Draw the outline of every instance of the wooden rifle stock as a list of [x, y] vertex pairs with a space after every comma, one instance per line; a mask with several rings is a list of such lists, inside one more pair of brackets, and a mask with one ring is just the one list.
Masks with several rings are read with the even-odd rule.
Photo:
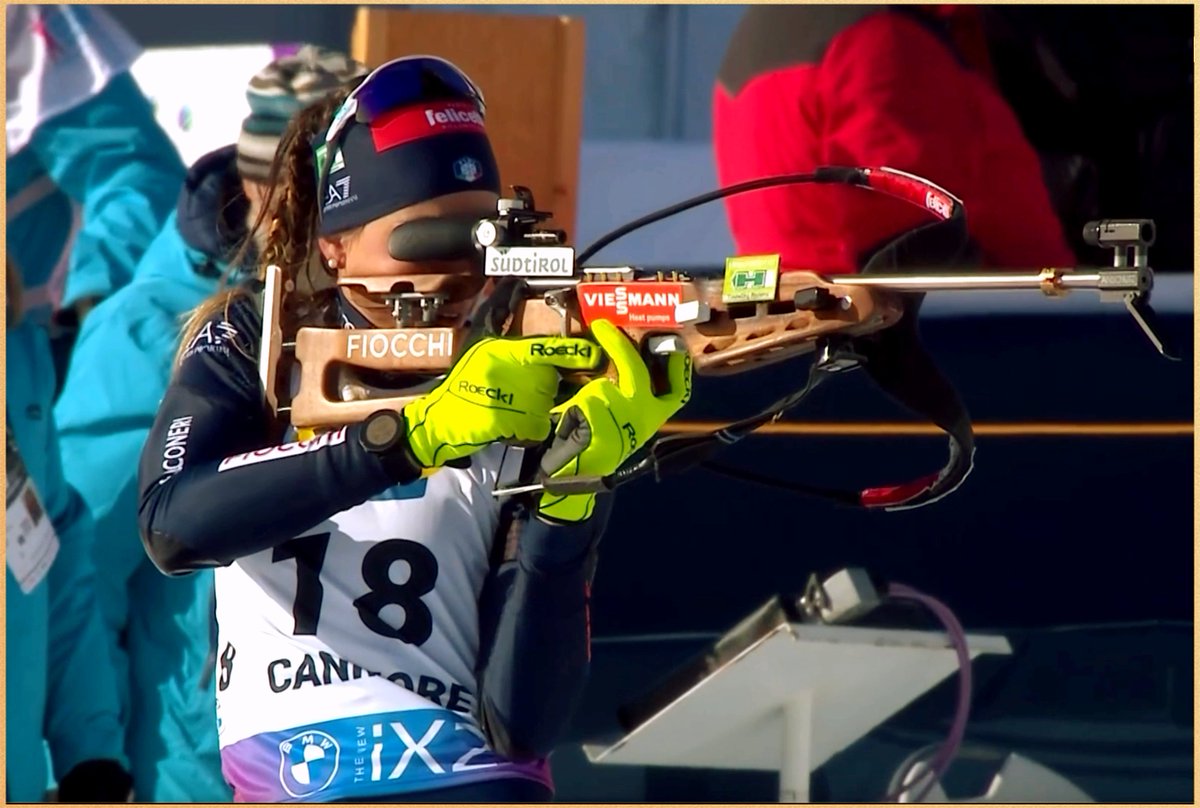
[[[692, 357], [697, 374], [724, 375], [743, 372], [811, 352], [819, 339], [836, 335], [859, 336], [890, 326], [903, 315], [903, 298], [890, 291], [832, 283], [808, 271], [781, 275], [773, 300], [730, 304], [723, 302], [721, 279], [634, 280], [620, 279], [630, 273], [591, 273], [578, 283], [549, 290], [532, 289], [517, 303], [503, 333], [507, 336], [554, 335], [587, 336], [586, 324], [597, 314], [611, 318], [642, 349], [651, 337], [675, 334]], [[399, 408], [423, 394], [424, 390], [388, 389], [364, 380], [358, 370], [434, 375], [446, 372], [452, 364], [467, 333], [446, 328], [338, 329], [301, 327], [293, 344], [265, 334], [263, 368], [280, 368], [279, 356], [290, 350], [299, 366], [299, 390], [285, 407], [264, 375], [264, 385], [276, 395], [275, 412], [287, 412], [294, 427], [322, 429], [359, 421], [378, 409]], [[638, 316], [653, 309], [655, 322], [637, 323]], [[639, 304], [639, 296], [653, 295], [658, 305]]]

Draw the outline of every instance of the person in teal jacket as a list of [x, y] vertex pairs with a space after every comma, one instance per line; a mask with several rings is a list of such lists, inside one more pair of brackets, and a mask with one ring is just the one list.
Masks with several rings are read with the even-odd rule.
[[[211, 570], [180, 577], [164, 577], [146, 555], [137, 532], [137, 461], [167, 384], [179, 337], [181, 319], [225, 282], [237, 282], [241, 268], [232, 265], [266, 185], [276, 143], [294, 111], [367, 71], [365, 67], [338, 53], [308, 46], [273, 62], [251, 80], [247, 95], [252, 109], [237, 143], [202, 156], [188, 171], [175, 209], [139, 264], [133, 282], [94, 308], [83, 324], [55, 415], [60, 425], [63, 464], [94, 515], [98, 525], [95, 561], [100, 574], [99, 601], [118, 669], [127, 718], [126, 744], [140, 800], [228, 802], [232, 795], [221, 774], [214, 703], [219, 694]], [[243, 261], [253, 266], [253, 247]]]
[[23, 274], [25, 314], [36, 323], [50, 325], [60, 380], [76, 325], [92, 305], [128, 283], [139, 260], [165, 221], [182, 182], [184, 167], [176, 149], [154, 118], [153, 110], [129, 71], [141, 49], [102, 9], [85, 6], [6, 6], [6, 147], [7, 245]]
[[[95, 598], [95, 573], [91, 559], [93, 524], [79, 495], [64, 482], [51, 408], [55, 377], [45, 372], [51, 357], [47, 329], [6, 307], [6, 551], [6, 802], [43, 801], [54, 776], [61, 801], [126, 801], [131, 783], [122, 746], [116, 683]], [[20, 284], [10, 262], [7, 268], [7, 304], [19, 300]]]

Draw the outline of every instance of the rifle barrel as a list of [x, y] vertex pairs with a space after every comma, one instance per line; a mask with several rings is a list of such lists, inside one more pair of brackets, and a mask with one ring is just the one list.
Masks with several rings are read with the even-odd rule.
[[951, 274], [945, 273], [915, 273], [829, 276], [827, 280], [836, 285], [879, 287], [901, 292], [965, 291], [978, 290], [1040, 290], [1051, 294], [1076, 289], [1094, 290], [1105, 292], [1147, 292], [1152, 284], [1150, 271], [1142, 269], [1106, 269], [1079, 271], [1049, 268], [1035, 272], [996, 273], [992, 274], [974, 273]]

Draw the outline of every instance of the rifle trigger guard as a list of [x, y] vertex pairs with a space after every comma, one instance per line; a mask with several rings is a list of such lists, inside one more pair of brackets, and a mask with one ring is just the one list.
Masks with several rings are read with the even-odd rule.
[[547, 307], [559, 315], [561, 322], [561, 336], [570, 336], [570, 304], [568, 300], [568, 295], [573, 293], [573, 290], [564, 289], [548, 292], [543, 299]]
[[525, 285], [520, 278], [505, 278], [499, 282], [488, 297], [480, 303], [473, 315], [473, 319], [477, 322], [472, 328], [466, 344], [470, 344], [484, 337], [498, 337], [504, 334], [506, 324], [521, 304]]

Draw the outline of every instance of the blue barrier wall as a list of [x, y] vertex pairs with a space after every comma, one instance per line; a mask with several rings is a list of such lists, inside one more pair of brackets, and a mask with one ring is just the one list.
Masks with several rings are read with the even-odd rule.
[[[722, 630], [775, 591], [798, 591], [809, 573], [854, 564], [937, 594], [953, 606], [968, 626], [1047, 626], [1067, 623], [1154, 619], [1191, 620], [1193, 605], [1193, 440], [1184, 436], [979, 437], [974, 471], [959, 490], [938, 503], [914, 511], [883, 513], [847, 509], [698, 471], [657, 484], [643, 479], [625, 489], [607, 538], [595, 592], [595, 630], [600, 636], [642, 632]], [[1078, 422], [1192, 423], [1193, 391], [1191, 277], [1176, 276], [1163, 304], [1165, 326], [1187, 360], [1174, 363], [1159, 357], [1120, 304], [1079, 303], [1074, 315], [1032, 292], [1021, 307], [982, 316], [961, 317], [931, 297], [922, 321], [924, 340], [978, 423]], [[759, 473], [819, 484], [858, 487], [903, 481], [942, 465], [945, 443], [941, 437], [867, 438], [752, 436], [723, 457]], [[802, 384], [806, 359], [743, 375], [700, 379], [684, 417], [702, 419], [744, 416]], [[830, 381], [790, 418], [818, 421], [905, 421], [911, 418], [860, 374]]]

